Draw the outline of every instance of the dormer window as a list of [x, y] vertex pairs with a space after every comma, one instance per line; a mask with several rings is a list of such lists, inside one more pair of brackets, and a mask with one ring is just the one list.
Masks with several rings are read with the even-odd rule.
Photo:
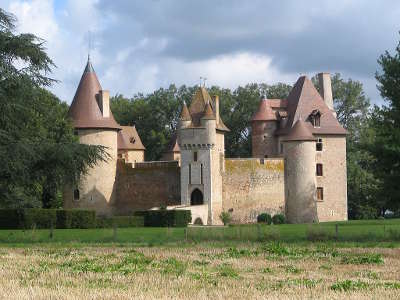
[[319, 110], [313, 110], [309, 117], [310, 120], [314, 128], [319, 128], [320, 126], [320, 120], [321, 114]]
[[136, 143], [134, 142], [136, 141], [134, 137], [131, 137], [130, 139], [130, 143], [132, 144]]

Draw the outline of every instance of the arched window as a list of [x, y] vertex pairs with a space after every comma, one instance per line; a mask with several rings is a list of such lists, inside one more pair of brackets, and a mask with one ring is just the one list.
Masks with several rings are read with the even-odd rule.
[[202, 192], [198, 189], [197, 188], [193, 190], [191, 196], [191, 205], [202, 205], [203, 203], [203, 196]]
[[75, 189], [74, 192], [74, 200], [77, 201], [80, 199], [80, 194], [79, 189]]

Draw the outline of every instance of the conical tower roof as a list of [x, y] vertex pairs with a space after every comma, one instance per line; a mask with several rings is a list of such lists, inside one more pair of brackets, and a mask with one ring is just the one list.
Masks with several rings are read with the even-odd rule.
[[215, 120], [216, 118], [209, 102], [206, 103], [208, 104], [206, 104], [204, 109], [203, 116], [200, 118], [202, 119]]
[[281, 140], [286, 141], [315, 141], [316, 139], [313, 135], [309, 127], [311, 126], [310, 124], [305, 122], [301, 119], [299, 119], [291, 129], [288, 135]]
[[269, 104], [267, 99], [262, 99], [260, 102], [258, 110], [256, 112], [251, 119], [252, 123], [254, 121], [264, 121], [277, 120], [276, 112], [275, 114]]
[[103, 128], [120, 130], [121, 128], [116, 122], [110, 109], [110, 115], [107, 119], [103, 116], [98, 103], [100, 99], [99, 94], [102, 89], [89, 58], [88, 60], [77, 89], [69, 110], [68, 115], [73, 121], [74, 128]]
[[191, 117], [187, 106], [185, 102], [184, 103], [182, 109], [182, 110], [180, 118], [183, 121], [191, 121]]

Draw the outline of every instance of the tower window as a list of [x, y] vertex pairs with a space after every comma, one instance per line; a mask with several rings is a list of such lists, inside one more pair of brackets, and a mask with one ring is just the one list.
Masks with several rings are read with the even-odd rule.
[[283, 143], [280, 143], [280, 152], [282, 155], [283, 151]]
[[319, 176], [323, 176], [323, 165], [321, 163], [317, 163], [316, 166], [316, 175]]
[[321, 138], [318, 138], [318, 140], [316, 144], [316, 151], [322, 151], [323, 149], [323, 143]]
[[319, 201], [323, 201], [324, 197], [323, 199], [323, 187], [317, 187], [317, 200]]
[[74, 192], [74, 200], [77, 201], [80, 199], [80, 194], [79, 189], [75, 189]]
[[319, 110], [315, 110], [310, 114], [309, 118], [314, 127], [320, 127], [320, 120], [321, 114]]
[[193, 154], [193, 161], [196, 162], [197, 162], [198, 158], [198, 153], [196, 150]]

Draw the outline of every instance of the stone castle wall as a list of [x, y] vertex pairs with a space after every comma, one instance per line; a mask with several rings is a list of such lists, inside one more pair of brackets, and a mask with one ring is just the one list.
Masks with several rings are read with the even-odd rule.
[[222, 176], [223, 180], [222, 188], [223, 194], [223, 211], [231, 211], [234, 223], [245, 223], [256, 222], [257, 217], [260, 213], [267, 212], [271, 214], [284, 213], [285, 205], [284, 178], [284, 159], [225, 159], [225, 171]]
[[121, 215], [127, 215], [137, 210], [144, 210], [156, 207], [180, 204], [180, 169], [177, 161], [167, 162], [150, 162], [136, 163], [134, 168], [129, 164], [124, 163], [123, 160], [118, 160], [117, 173], [117, 200], [115, 204], [115, 213]]

